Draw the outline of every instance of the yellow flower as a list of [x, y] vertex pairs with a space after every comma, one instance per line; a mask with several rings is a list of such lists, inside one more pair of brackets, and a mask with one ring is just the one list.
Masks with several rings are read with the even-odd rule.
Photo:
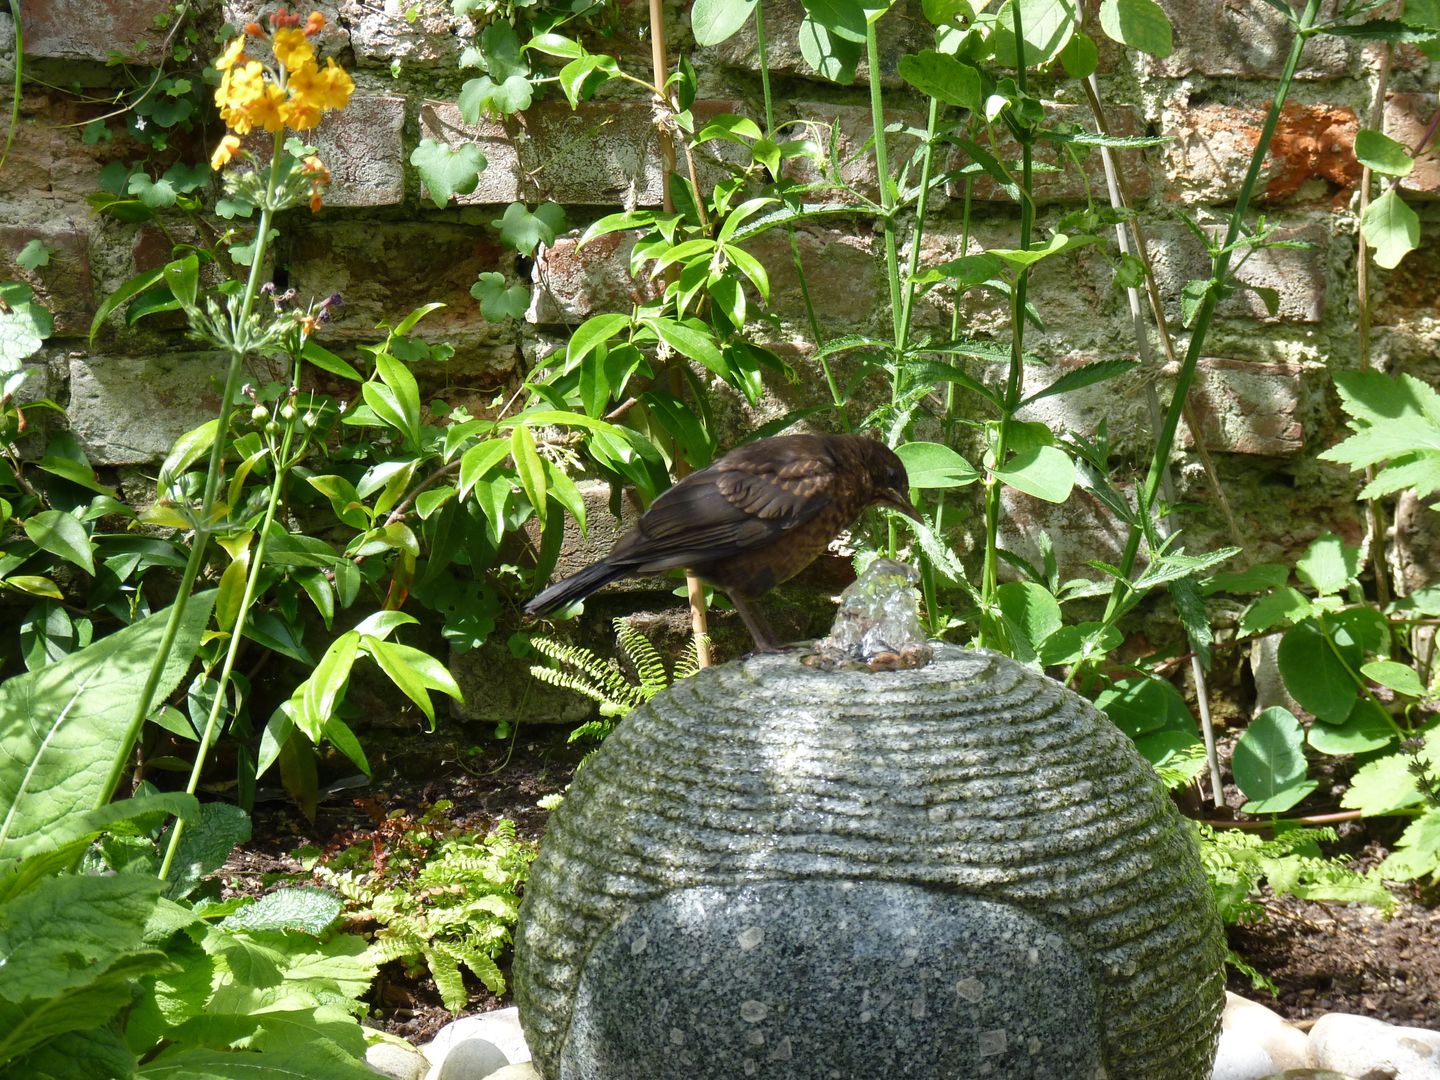
[[335, 63], [334, 58], [326, 60], [326, 67], [319, 73], [325, 84], [325, 90], [321, 100], [322, 108], [336, 110], [345, 108], [355, 87], [353, 80], [346, 71]]
[[222, 72], [227, 71], [241, 60], [246, 41], [243, 35], [236, 35], [231, 41], [220, 58], [215, 61], [215, 67]]
[[314, 49], [302, 30], [294, 28], [276, 29], [272, 39], [272, 47], [276, 58], [289, 72], [294, 72], [306, 65], [315, 64], [315, 54]]
[[284, 126], [281, 109], [285, 101], [285, 93], [280, 87], [266, 79], [263, 65], [256, 61], [252, 61], [226, 71], [214, 96], [222, 119], [237, 135], [246, 135], [257, 126], [271, 132], [279, 132]]
[[296, 130], [306, 130], [314, 127], [319, 123], [324, 107], [323, 102], [326, 92], [323, 76], [317, 67], [312, 63], [299, 67], [292, 72], [287, 83], [289, 98], [284, 109], [287, 125]]
[[240, 139], [232, 134], [227, 134], [222, 139], [219, 145], [212, 155], [211, 162], [212, 171], [219, 171], [228, 163], [241, 144]]

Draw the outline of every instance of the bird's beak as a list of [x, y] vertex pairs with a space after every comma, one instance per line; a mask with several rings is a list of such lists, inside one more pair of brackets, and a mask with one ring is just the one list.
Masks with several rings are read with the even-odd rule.
[[906, 493], [894, 488], [886, 488], [880, 497], [881, 504], [898, 511], [918, 522], [924, 523], [920, 513], [913, 504]]

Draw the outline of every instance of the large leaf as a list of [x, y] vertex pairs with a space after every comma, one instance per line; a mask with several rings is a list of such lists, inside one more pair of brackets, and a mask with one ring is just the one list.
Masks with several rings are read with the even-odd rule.
[[1266, 709], [1252, 721], [1236, 745], [1232, 763], [1236, 783], [1249, 800], [1244, 809], [1251, 813], [1280, 813], [1290, 809], [1316, 788], [1318, 782], [1306, 779], [1307, 765], [1303, 752], [1304, 732], [1299, 722], [1288, 710], [1278, 706]]
[[716, 45], [733, 36], [750, 18], [758, 0], [695, 0], [691, 12], [691, 26], [696, 43], [702, 46]]
[[1316, 622], [1307, 620], [1286, 631], [1277, 651], [1277, 662], [1287, 688], [1301, 706], [1319, 719], [1334, 724], [1342, 723], [1349, 715], [1357, 699], [1358, 685], [1352, 672], [1358, 671], [1364, 655], [1360, 647], [1337, 629], [1329, 640]]
[[[168, 608], [42, 669], [12, 678], [0, 686], [0, 752], [8, 763], [0, 772], [0, 805], [6, 808], [0, 823], [0, 857], [7, 853], [8, 844], [27, 844], [39, 833], [73, 812], [90, 810], [100, 803], [111, 762], [119, 751], [132, 713], [161, 640], [169, 613]], [[170, 693], [187, 672], [216, 596], [212, 590], [192, 598], [185, 611], [171, 652], [156, 688], [157, 700]]]
[[905, 466], [911, 488], [952, 488], [965, 486], [979, 479], [979, 473], [970, 463], [948, 446], [932, 442], [910, 442], [897, 447], [896, 452]]
[[1168, 56], [1173, 51], [1173, 36], [1171, 24], [1164, 10], [1152, 0], [1102, 0], [1100, 11], [1101, 28], [1112, 39], [1138, 51], [1160, 58]]
[[1361, 231], [1365, 240], [1374, 250], [1375, 264], [1386, 269], [1392, 269], [1411, 251], [1420, 245], [1420, 222], [1417, 213], [1405, 203], [1396, 190], [1392, 189], [1387, 191], [1367, 207], [1361, 218]]

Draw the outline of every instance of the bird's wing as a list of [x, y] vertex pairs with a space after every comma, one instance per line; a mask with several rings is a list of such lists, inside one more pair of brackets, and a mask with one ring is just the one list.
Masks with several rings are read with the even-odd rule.
[[814, 518], [831, 504], [836, 480], [835, 464], [829, 454], [802, 444], [788, 453], [749, 454], [737, 452], [686, 478], [656, 499], [638, 527], [618, 544], [611, 556], [639, 569], [658, 570], [724, 559], [781, 539], [786, 532]]

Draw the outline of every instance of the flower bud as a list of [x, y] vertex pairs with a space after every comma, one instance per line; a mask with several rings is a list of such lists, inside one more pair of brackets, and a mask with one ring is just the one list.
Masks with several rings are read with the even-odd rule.
[[307, 411], [302, 418], [302, 422], [307, 429], [314, 429], [318, 423], [318, 415], [312, 411]]
[[298, 412], [292, 403], [287, 402], [280, 410], [280, 417], [287, 422], [293, 421]]
[[267, 407], [261, 404], [256, 404], [251, 411], [251, 418], [253, 422], [259, 423], [265, 420], [269, 414]]
[[265, 432], [268, 434], [273, 436], [279, 434], [281, 429], [279, 423], [276, 421], [272, 420], [265, 425]]

